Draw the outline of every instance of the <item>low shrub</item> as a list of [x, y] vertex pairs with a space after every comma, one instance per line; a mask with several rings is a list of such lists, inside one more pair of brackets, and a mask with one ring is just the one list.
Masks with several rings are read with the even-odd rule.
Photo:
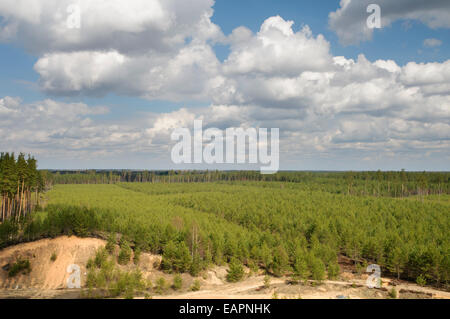
[[8, 276], [11, 277], [13, 277], [20, 273], [27, 274], [31, 272], [31, 265], [29, 260], [27, 259], [23, 259], [19, 258], [10, 268], [8, 272]]
[[426, 278], [425, 276], [421, 274], [422, 275], [419, 275], [416, 279], [416, 283], [420, 286], [425, 286], [427, 282]]
[[227, 276], [227, 281], [232, 282], [236, 282], [240, 281], [243, 277], [244, 275], [244, 271], [243, 267], [241, 263], [235, 259], [234, 258], [230, 264]]
[[128, 242], [124, 240], [124, 241], [121, 242], [120, 246], [120, 250], [118, 258], [118, 263], [122, 265], [125, 265], [129, 263], [131, 256], [132, 251], [130, 247]]
[[161, 277], [156, 281], [155, 288], [154, 286], [155, 291], [159, 294], [163, 293], [166, 289], [166, 280], [162, 277]]
[[182, 279], [180, 275], [179, 274], [175, 276], [173, 280], [172, 288], [175, 290], [177, 290], [181, 289], [182, 285]]
[[191, 290], [194, 291], [199, 291], [200, 289], [200, 282], [199, 280], [195, 280], [192, 286], [191, 285]]

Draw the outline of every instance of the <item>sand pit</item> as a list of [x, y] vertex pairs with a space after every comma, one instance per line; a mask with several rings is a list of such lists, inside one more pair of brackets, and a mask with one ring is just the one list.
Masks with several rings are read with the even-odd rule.
[[[81, 270], [81, 284], [84, 284], [86, 269], [86, 264], [89, 258], [93, 256], [98, 248], [105, 245], [105, 241], [93, 238], [83, 238], [62, 236], [54, 239], [45, 239], [29, 243], [25, 243], [10, 247], [0, 250], [0, 289], [23, 289], [36, 288], [46, 290], [50, 290], [67, 288], [67, 279], [69, 275], [67, 271], [67, 267], [72, 264], [78, 265]], [[13, 277], [8, 277], [8, 268], [19, 258], [29, 260], [31, 265], [31, 272], [28, 274], [19, 274]]]

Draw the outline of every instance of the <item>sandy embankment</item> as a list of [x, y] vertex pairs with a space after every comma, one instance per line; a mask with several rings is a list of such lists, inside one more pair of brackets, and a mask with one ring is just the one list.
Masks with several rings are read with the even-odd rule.
[[[62, 289], [67, 287], [67, 281], [69, 274], [66, 269], [70, 264], [75, 264], [79, 266], [83, 275], [86, 271], [86, 265], [89, 258], [93, 256], [98, 248], [105, 245], [105, 241], [94, 238], [83, 238], [62, 236], [54, 239], [44, 239], [33, 242], [16, 245], [0, 250], [0, 283], [0, 289], [13, 289], [36, 288], [44, 290], [47, 289]], [[31, 264], [31, 272], [26, 275], [18, 275], [11, 278], [8, 276], [7, 265], [13, 264], [19, 257], [23, 259], [28, 259]], [[81, 276], [82, 281], [81, 284], [84, 285], [85, 276]], [[51, 258], [54, 253], [56, 258], [53, 262]]]

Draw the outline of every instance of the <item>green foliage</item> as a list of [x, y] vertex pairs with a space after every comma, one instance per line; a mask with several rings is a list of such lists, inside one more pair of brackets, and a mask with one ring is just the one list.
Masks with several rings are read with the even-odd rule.
[[389, 297], [393, 299], [397, 299], [398, 294], [396, 289], [394, 288], [392, 288], [389, 292]]
[[[312, 191], [325, 191], [337, 194], [342, 194], [354, 196], [372, 196], [399, 197], [448, 194], [450, 190], [449, 186], [450, 172], [407, 172], [403, 170], [395, 172], [391, 171], [384, 172], [378, 171], [358, 172], [279, 172], [275, 174], [265, 175], [252, 171], [227, 172], [223, 171], [131, 171], [127, 170], [117, 171], [100, 171], [86, 170], [77, 172], [71, 171], [43, 172], [48, 183], [53, 184], [112, 184], [116, 183], [126, 188], [133, 185], [130, 189], [138, 189], [151, 195], [182, 193], [190, 193], [194, 191], [207, 192], [211, 190], [207, 182], [223, 182], [232, 183], [247, 182], [271, 182], [275, 188], [290, 188], [299, 184], [300, 188], [306, 188]], [[140, 187], [141, 183], [151, 182], [156, 187], [149, 188], [145, 186]], [[184, 186], [184, 182], [196, 185], [194, 190]], [[122, 182], [140, 182], [135, 184]]]
[[266, 242], [263, 242], [263, 243], [260, 250], [260, 259], [266, 270], [269, 270], [270, 266], [271, 266], [273, 261], [273, 257], [271, 249], [269, 247]]
[[190, 266], [189, 272], [193, 277], [198, 276], [202, 268], [202, 264], [201, 258], [199, 254], [194, 254], [191, 265]]
[[166, 280], [162, 277], [160, 277], [156, 282], [155, 286], [154, 288], [156, 293], [161, 294], [167, 289], [167, 285]]
[[94, 266], [98, 268], [102, 268], [105, 264], [106, 263], [108, 258], [108, 254], [105, 248], [99, 248], [101, 249], [97, 250], [94, 260]]
[[107, 242], [105, 247], [107, 251], [109, 254], [113, 254], [114, 252], [115, 247], [116, 243], [116, 238], [115, 234], [111, 233], [111, 235], [110, 233], [107, 239]]
[[[412, 189], [425, 186], [423, 180], [419, 186], [419, 174], [355, 173], [346, 175], [339, 173], [280, 173], [271, 181], [258, 181], [269, 177], [262, 177], [254, 172], [241, 172], [231, 173], [211, 172], [207, 173], [171, 173], [170, 180], [200, 181], [207, 176], [226, 181], [211, 183], [125, 183], [86, 185], [55, 185], [46, 195], [48, 203], [44, 211], [35, 213], [30, 218], [19, 222], [8, 220], [0, 225], [0, 247], [20, 241], [63, 235], [96, 236], [100, 233], [118, 234], [129, 241], [128, 246], [140, 251], [163, 255], [161, 267], [167, 273], [191, 272], [195, 276], [212, 263], [220, 265], [235, 260], [250, 267], [260, 267], [275, 275], [293, 274], [302, 279], [333, 277], [337, 271], [336, 262], [339, 253], [348, 256], [365, 271], [364, 260], [380, 265], [384, 274], [414, 280], [422, 273], [429, 284], [448, 285], [450, 264], [450, 239], [447, 234], [450, 227], [450, 198], [448, 194], [448, 175], [426, 173], [428, 191], [424, 191], [419, 201]], [[162, 174], [154, 179], [168, 182]], [[398, 192], [405, 183], [403, 195]], [[393, 189], [395, 183], [397, 192], [395, 197]], [[391, 188], [388, 192], [387, 181]]]
[[86, 267], [88, 270], [91, 269], [93, 269], [95, 267], [94, 260], [91, 258], [89, 258], [87, 262]]
[[177, 290], [181, 289], [182, 285], [182, 279], [180, 275], [179, 274], [175, 275], [175, 276], [173, 280], [172, 288], [175, 290]]
[[21, 153], [16, 158], [14, 153], [6, 153], [2, 152], [0, 155], [0, 220], [3, 224], [6, 220], [20, 221], [28, 217], [36, 208], [39, 204], [39, 192], [43, 190], [44, 186], [43, 176], [37, 169], [37, 163], [35, 159], [29, 155], [25, 160], [25, 154]]
[[311, 277], [314, 280], [319, 282], [325, 279], [325, 266], [321, 259], [318, 258], [314, 256], [312, 256], [310, 261], [310, 265]]
[[227, 281], [232, 282], [237, 282], [241, 280], [243, 278], [244, 274], [244, 270], [242, 265], [243, 264], [238, 261], [239, 260], [233, 259], [229, 265], [229, 268], [227, 276]]
[[398, 236], [395, 236], [395, 237], [391, 239], [393, 247], [390, 247], [390, 251], [391, 253], [389, 256], [387, 263], [388, 269], [393, 273], [397, 275], [398, 279], [400, 279], [400, 275], [402, 274], [408, 260], [408, 256], [407, 247], [403, 246], [399, 246], [396, 244], [399, 240]]
[[185, 242], [178, 242], [170, 241], [164, 248], [163, 253], [163, 257], [161, 265], [162, 269], [166, 271], [186, 272], [190, 269], [191, 263], [191, 256], [188, 248]]
[[109, 292], [111, 297], [123, 296], [128, 299], [132, 299], [136, 293], [142, 292], [145, 288], [145, 284], [142, 278], [142, 274], [139, 270], [135, 270], [131, 272], [118, 272], [115, 279], [109, 287]]
[[24, 259], [18, 258], [14, 264], [9, 268], [8, 275], [9, 277], [13, 277], [20, 273], [27, 274], [31, 272], [31, 264], [29, 260], [28, 259]]
[[294, 272], [297, 278], [301, 280], [305, 281], [310, 278], [311, 273], [308, 266], [306, 258], [304, 253], [298, 252], [296, 256], [294, 267]]
[[285, 273], [289, 268], [289, 258], [286, 252], [282, 246], [278, 246], [273, 256], [273, 260], [271, 266], [272, 271], [274, 275], [279, 277], [280, 276], [284, 275]]
[[131, 257], [132, 251], [129, 244], [127, 240], [121, 240], [120, 245], [120, 251], [118, 257], [118, 263], [122, 265], [125, 265], [129, 263]]
[[416, 283], [420, 286], [425, 286], [427, 282], [426, 279], [426, 277], [425, 276], [421, 274], [422, 275], [419, 275], [416, 279]]
[[137, 264], [139, 263], [141, 254], [141, 249], [138, 247], [134, 250], [133, 261], [136, 265]]
[[56, 253], [57, 252], [53, 252], [51, 256], [50, 255], [50, 260], [54, 262], [58, 256]]
[[253, 260], [248, 260], [248, 264], [247, 266], [249, 267], [251, 275], [252, 274], [257, 274], [259, 269], [259, 267], [257, 263]]
[[339, 276], [340, 270], [340, 268], [337, 262], [334, 262], [329, 265], [328, 266], [328, 278], [331, 279], [335, 279]]
[[104, 248], [98, 250], [94, 259], [90, 259], [87, 266], [88, 270], [87, 278], [88, 296], [93, 297], [122, 297], [130, 299], [132, 298], [137, 294], [142, 294], [146, 288], [146, 284], [142, 277], [142, 273], [137, 269], [130, 272], [122, 271], [117, 268], [113, 259], [109, 257], [106, 249]]
[[197, 279], [198, 280], [194, 280], [193, 284], [190, 289], [192, 290], [190, 291], [199, 291], [201, 287], [200, 281]]

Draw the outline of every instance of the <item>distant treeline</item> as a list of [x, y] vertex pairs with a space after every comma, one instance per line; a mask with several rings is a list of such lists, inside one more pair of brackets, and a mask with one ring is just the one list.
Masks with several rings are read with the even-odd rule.
[[37, 169], [36, 160], [28, 154], [27, 160], [22, 152], [16, 159], [14, 153], [0, 153], [0, 182], [1, 204], [0, 219], [2, 222], [10, 218], [17, 220], [27, 215], [38, 205], [39, 197], [39, 192], [43, 190], [44, 186], [44, 181], [43, 176]]
[[44, 171], [45, 179], [47, 184], [110, 184], [122, 182], [180, 183], [231, 181], [269, 181], [303, 183], [313, 190], [322, 190], [334, 193], [341, 193], [353, 195], [404, 197], [414, 195], [437, 195], [450, 193], [450, 172], [418, 172], [392, 171], [340, 172], [305, 172], [285, 171], [270, 175], [264, 175], [256, 171], [186, 171], [176, 170], [162, 171], [100, 170], [86, 170], [84, 171]]

